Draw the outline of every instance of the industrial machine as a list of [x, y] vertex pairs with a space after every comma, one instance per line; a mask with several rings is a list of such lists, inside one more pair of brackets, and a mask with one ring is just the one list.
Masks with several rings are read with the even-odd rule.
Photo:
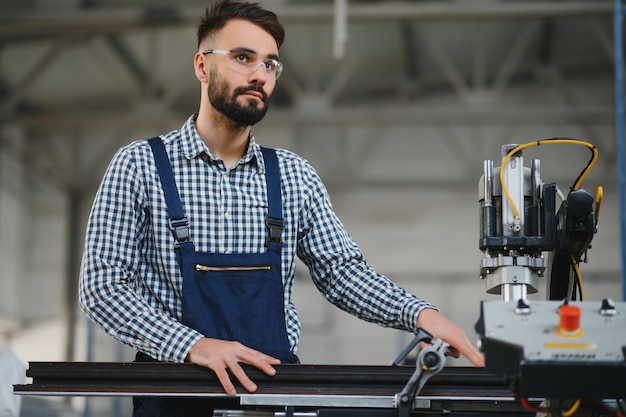
[[[576, 298], [576, 290], [582, 290], [580, 279], [572, 280], [572, 270], [578, 274], [578, 264], [589, 248], [591, 240], [596, 231], [603, 191], [599, 186], [595, 198], [580, 186], [597, 160], [598, 152], [594, 146], [586, 142], [569, 139], [547, 139], [520, 145], [506, 145], [502, 147], [502, 162], [500, 167], [494, 169], [493, 160], [486, 160], [479, 186], [480, 216], [480, 234], [479, 247], [484, 253], [479, 273], [485, 280], [488, 294], [501, 294], [504, 301], [523, 299], [539, 290], [539, 277], [548, 276], [548, 298], [552, 300], [571, 299]], [[523, 150], [530, 146], [575, 144], [587, 147], [591, 150], [591, 158], [570, 189], [565, 198], [555, 183], [542, 183], [539, 159], [533, 159], [529, 168], [524, 165]], [[547, 274], [548, 263], [544, 255], [545, 251], [551, 254], [552, 266]], [[561, 197], [561, 203], [557, 210], [557, 195]]]
[[[33, 362], [27, 372], [33, 383], [15, 386], [14, 392], [25, 395], [136, 396], [191, 396], [211, 398], [224, 416], [379, 417], [406, 417], [414, 415], [487, 415], [624, 416], [623, 402], [626, 396], [626, 304], [606, 298], [600, 301], [585, 301], [579, 264], [585, 258], [597, 226], [603, 190], [599, 187], [594, 197], [580, 186], [597, 159], [598, 153], [594, 146], [582, 141], [558, 138], [502, 147], [501, 167], [495, 167], [492, 160], [485, 161], [484, 172], [479, 184], [480, 220], [479, 248], [484, 253], [479, 272], [486, 284], [486, 292], [502, 298], [482, 301], [477, 327], [486, 361], [486, 368], [444, 367], [448, 344], [421, 330], [390, 366], [277, 365], [277, 375], [269, 377], [252, 367], [245, 370], [260, 388], [252, 395], [240, 388], [237, 397], [227, 397], [212, 371], [190, 364], [154, 363], [71, 363]], [[575, 145], [587, 147], [591, 153], [590, 160], [565, 197], [555, 183], [542, 182], [539, 159], [525, 167], [522, 154], [525, 148], [540, 145]], [[407, 365], [405, 359], [417, 346], [421, 346], [413, 365]], [[547, 290], [545, 300], [530, 299], [529, 295], [539, 293], [543, 284]]]
[[[492, 160], [485, 161], [484, 174], [479, 183], [480, 219], [481, 226], [479, 246], [484, 254], [480, 267], [480, 275], [485, 280], [487, 293], [501, 295], [503, 299], [483, 301], [476, 329], [480, 335], [487, 370], [507, 378], [517, 398], [529, 408], [545, 414], [574, 415], [582, 400], [599, 401], [610, 399], [620, 406], [626, 395], [626, 304], [606, 298], [600, 301], [585, 301], [579, 263], [584, 260], [597, 227], [603, 188], [599, 188], [595, 198], [580, 186], [597, 158], [597, 150], [593, 145], [576, 140], [558, 138], [534, 142], [523, 145], [504, 145], [500, 167], [494, 168]], [[567, 144], [586, 146], [591, 152], [591, 158], [564, 198], [555, 183], [542, 183], [539, 160], [533, 160], [528, 168], [524, 164], [522, 151], [530, 146]], [[545, 278], [546, 300], [529, 300], [528, 294], [539, 292], [541, 278]], [[528, 398], [542, 399], [543, 407], [534, 407], [529, 405]], [[557, 208], [557, 196], [562, 201]], [[623, 416], [623, 410], [614, 412]]]

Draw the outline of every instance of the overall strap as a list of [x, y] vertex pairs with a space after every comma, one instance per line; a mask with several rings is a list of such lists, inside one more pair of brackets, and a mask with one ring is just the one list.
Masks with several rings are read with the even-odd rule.
[[[159, 136], [148, 140], [154, 155], [168, 210], [169, 221], [177, 246], [190, 240], [189, 227], [189, 222], [184, 212], [169, 160], [163, 143]], [[268, 214], [265, 222], [269, 232], [268, 243], [282, 243], [282, 234], [284, 222], [282, 212], [282, 198], [278, 160], [274, 149], [261, 147], [261, 151], [264, 157], [266, 176], [266, 186], [268, 198]]]
[[169, 226], [173, 233], [176, 243], [176, 247], [183, 243], [190, 241], [189, 223], [183, 208], [175, 181], [170, 162], [164, 145], [160, 137], [155, 137], [148, 140], [152, 150], [167, 206], [169, 219]]
[[266, 186], [268, 198], [268, 214], [266, 219], [266, 223], [269, 233], [268, 243], [282, 243], [282, 234], [284, 222], [282, 212], [282, 198], [280, 177], [278, 161], [275, 150], [271, 148], [260, 147], [264, 158], [266, 177]]

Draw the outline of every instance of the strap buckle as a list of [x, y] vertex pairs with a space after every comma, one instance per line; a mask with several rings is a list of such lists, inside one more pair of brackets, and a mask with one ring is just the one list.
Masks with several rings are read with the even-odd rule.
[[172, 220], [174, 219], [169, 219], [169, 227], [173, 234], [176, 242], [176, 247], [180, 246], [181, 243], [190, 242], [190, 230], [189, 223], [187, 217], [182, 217], [184, 218]]
[[282, 243], [282, 233], [284, 226], [284, 220], [281, 218], [275, 218], [268, 216], [266, 218], [266, 226], [269, 231], [269, 235], [268, 242]]

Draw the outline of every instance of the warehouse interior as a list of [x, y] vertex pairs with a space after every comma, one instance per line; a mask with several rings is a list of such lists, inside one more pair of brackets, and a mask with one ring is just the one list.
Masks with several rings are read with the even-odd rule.
[[[252, 129], [261, 145], [292, 150], [311, 162], [328, 188], [335, 210], [370, 262], [380, 272], [438, 307], [474, 340], [480, 300], [498, 297], [487, 293], [480, 276], [478, 184], [485, 159], [500, 163], [502, 145], [526, 143], [548, 138], [574, 138], [592, 143], [599, 150], [599, 159], [582, 186], [593, 193], [602, 185], [604, 193], [598, 231], [582, 268], [586, 299], [623, 298], [620, 222], [618, 143], [616, 139], [614, 19], [612, 0], [392, 0], [267, 0], [258, 2], [276, 13], [286, 29], [286, 41], [279, 54], [285, 68], [279, 81], [267, 117]], [[30, 361], [129, 361], [133, 352], [89, 324], [77, 305], [77, 285], [85, 225], [95, 191], [113, 153], [123, 145], [178, 129], [198, 107], [199, 91], [192, 64], [196, 47], [195, 30], [199, 15], [210, 2], [194, 0], [2, 0], [0, 8], [0, 343], [10, 348], [25, 365]], [[299, 268], [294, 298], [302, 319], [303, 333], [299, 355], [304, 363], [345, 364], [388, 364], [412, 336], [362, 322], [334, 308], [317, 294], [305, 268]], [[525, 151], [526, 159], [540, 158], [542, 178], [567, 190], [587, 163], [588, 150], [574, 146], [538, 146]], [[22, 415], [129, 415], [127, 399], [71, 400], [24, 398]], [[462, 358], [450, 365], [467, 365]]]

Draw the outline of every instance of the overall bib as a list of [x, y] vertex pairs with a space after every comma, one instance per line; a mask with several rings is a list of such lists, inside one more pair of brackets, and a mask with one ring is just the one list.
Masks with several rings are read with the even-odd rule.
[[[168, 210], [170, 225], [175, 241], [175, 253], [183, 277], [182, 300], [182, 323], [202, 333], [205, 337], [239, 342], [246, 346], [280, 359], [282, 363], [299, 363], [297, 356], [291, 353], [286, 330], [284, 307], [284, 290], [281, 271], [282, 231], [283, 227], [282, 202], [278, 162], [274, 149], [261, 148], [265, 163], [268, 210], [266, 225], [268, 229], [267, 250], [262, 253], [244, 253], [230, 254], [197, 252], [189, 234], [189, 224], [184, 212], [170, 164], [162, 141], [158, 137], [148, 140], [154, 155]], [[211, 407], [206, 399], [190, 398], [163, 398], [135, 397], [133, 417], [180, 417], [212, 416]], [[136, 360], [151, 360], [146, 355], [139, 353]]]

